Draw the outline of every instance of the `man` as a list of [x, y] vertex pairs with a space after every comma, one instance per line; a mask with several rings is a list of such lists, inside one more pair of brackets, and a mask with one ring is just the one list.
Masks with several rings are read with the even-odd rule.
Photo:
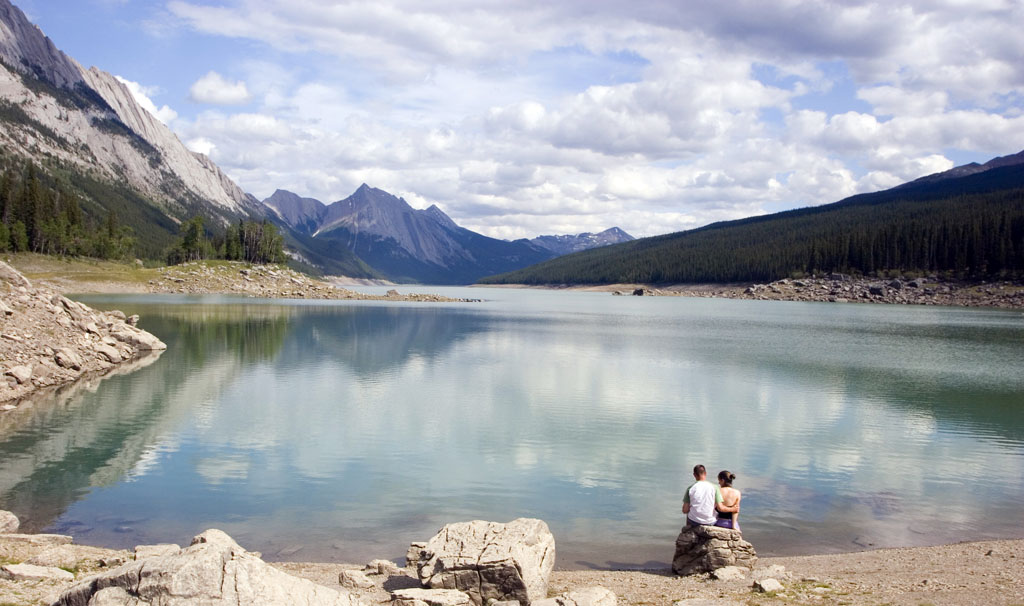
[[704, 465], [697, 464], [693, 469], [694, 483], [689, 486], [684, 497], [682, 512], [687, 515], [687, 525], [691, 526], [704, 525], [714, 525], [716, 521], [716, 505], [723, 501], [719, 486], [706, 480], [706, 469]]

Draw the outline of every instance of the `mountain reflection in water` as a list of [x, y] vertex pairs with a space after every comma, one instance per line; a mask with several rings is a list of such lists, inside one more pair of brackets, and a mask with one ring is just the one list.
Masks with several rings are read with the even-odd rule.
[[0, 506], [19, 513], [28, 529], [70, 532], [78, 542], [126, 547], [149, 542], [182, 542], [208, 527], [219, 527], [269, 559], [364, 561], [372, 557], [401, 557], [409, 541], [427, 539], [445, 522], [478, 518], [502, 521], [521, 516], [540, 517], [555, 531], [561, 567], [651, 564], [668, 560], [681, 517], [679, 503], [694, 463], [733, 470], [744, 496], [743, 531], [762, 553], [804, 553], [1001, 537], [1024, 528], [1024, 367], [1024, 323], [1019, 313], [975, 310], [612, 297], [580, 293], [473, 290], [491, 299], [478, 305], [406, 305], [290, 302], [258, 303], [235, 299], [90, 298], [88, 303], [142, 314], [144, 327], [169, 344], [159, 360], [135, 373], [112, 378], [67, 400], [44, 403], [0, 433]]

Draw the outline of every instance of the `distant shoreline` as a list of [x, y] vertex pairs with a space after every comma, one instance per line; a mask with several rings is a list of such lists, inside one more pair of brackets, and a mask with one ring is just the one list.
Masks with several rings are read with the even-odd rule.
[[506, 284], [474, 284], [480, 288], [511, 288], [600, 292], [630, 296], [640, 290], [644, 296], [664, 296], [755, 300], [950, 306], [1024, 309], [1024, 284], [1020, 281], [974, 282], [941, 279], [934, 276], [922, 279], [869, 279], [838, 275], [831, 277], [785, 279], [763, 284], [739, 283], [715, 284], [609, 284], [587, 285], [554, 284], [546, 285]]

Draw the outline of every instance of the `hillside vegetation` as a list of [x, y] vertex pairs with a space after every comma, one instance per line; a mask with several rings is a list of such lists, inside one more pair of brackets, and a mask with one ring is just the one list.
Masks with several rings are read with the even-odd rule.
[[691, 283], [763, 282], [818, 273], [837, 272], [866, 275], [937, 273], [964, 278], [1013, 278], [1024, 276], [1024, 164], [997, 168], [966, 177], [932, 182], [913, 183], [881, 192], [856, 196], [837, 203], [710, 225], [700, 229], [648, 238], [565, 256], [517, 271], [482, 279], [480, 283], [539, 284]]

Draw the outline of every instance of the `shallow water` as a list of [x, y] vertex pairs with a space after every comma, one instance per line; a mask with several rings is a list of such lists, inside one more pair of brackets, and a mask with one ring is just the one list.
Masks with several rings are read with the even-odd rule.
[[409, 541], [425, 540], [447, 521], [541, 517], [556, 535], [560, 567], [651, 566], [667, 563], [681, 522], [680, 501], [695, 463], [733, 471], [744, 497], [740, 523], [761, 554], [797, 554], [1024, 536], [1024, 314], [1018, 311], [611, 296], [601, 293], [423, 287], [418, 290], [486, 299], [474, 304], [407, 304], [285, 301], [264, 302], [224, 297], [81, 297], [92, 306], [142, 314], [142, 326], [166, 341], [170, 349], [144, 368], [21, 412], [18, 427], [0, 426], [0, 508], [15, 510], [30, 529], [74, 534], [77, 542], [122, 547], [158, 542], [183, 542], [208, 527], [219, 527], [268, 559], [360, 562], [375, 557], [402, 558]]

